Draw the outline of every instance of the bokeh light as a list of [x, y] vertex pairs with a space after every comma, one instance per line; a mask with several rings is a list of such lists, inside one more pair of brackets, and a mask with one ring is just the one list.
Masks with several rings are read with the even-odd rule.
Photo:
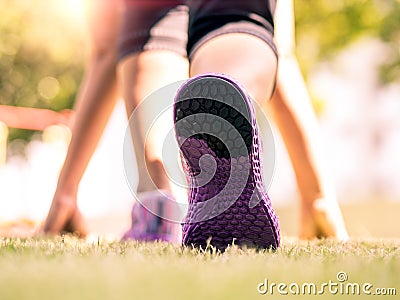
[[48, 76], [41, 79], [38, 84], [38, 91], [40, 95], [46, 99], [50, 100], [57, 96], [60, 90], [60, 85], [57, 79], [53, 77]]

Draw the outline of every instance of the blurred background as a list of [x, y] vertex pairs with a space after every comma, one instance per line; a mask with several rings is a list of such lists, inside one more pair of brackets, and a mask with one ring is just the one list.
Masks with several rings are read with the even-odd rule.
[[[319, 119], [328, 166], [351, 234], [355, 236], [400, 236], [397, 215], [400, 205], [400, 0], [295, 0], [297, 54]], [[57, 181], [57, 176], [65, 156], [70, 134], [67, 126], [48, 126], [26, 129], [14, 128], [28, 126], [16, 116], [15, 127], [4, 121], [6, 112], [13, 106], [44, 109], [60, 113], [53, 117], [68, 125], [68, 109], [73, 108], [74, 100], [82, 78], [87, 48], [85, 23], [80, 0], [31, 0], [0, 0], [0, 222], [11, 223], [18, 219], [38, 223], [46, 216]], [[93, 220], [117, 217], [103, 228], [104, 232], [120, 231], [127, 226], [132, 197], [123, 174], [122, 146], [127, 122], [122, 101], [115, 109], [108, 127], [80, 185], [79, 205], [84, 215]], [[283, 231], [290, 235], [296, 235], [296, 218], [297, 192], [293, 174], [286, 152], [276, 130], [277, 142], [277, 165], [270, 193], [281, 214]], [[377, 216], [392, 222], [379, 232], [374, 229]]]

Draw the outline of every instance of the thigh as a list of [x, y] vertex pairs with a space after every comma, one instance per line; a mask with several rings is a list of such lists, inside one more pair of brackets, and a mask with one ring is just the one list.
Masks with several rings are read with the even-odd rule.
[[273, 38], [274, 25], [273, 18], [276, 2], [275, 0], [188, 0], [187, 2], [190, 8], [190, 12], [187, 50], [190, 57], [205, 43], [209, 40], [220, 35], [231, 33], [244, 33], [256, 36], [265, 42], [277, 53]]

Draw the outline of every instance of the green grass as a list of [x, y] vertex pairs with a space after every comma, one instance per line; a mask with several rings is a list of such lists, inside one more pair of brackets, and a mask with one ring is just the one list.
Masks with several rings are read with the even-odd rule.
[[223, 254], [197, 251], [163, 243], [122, 243], [99, 240], [95, 242], [86, 242], [71, 236], [49, 239], [32, 239], [0, 238], [0, 300], [17, 299], [97, 299], [183, 299], [188, 300], [229, 299], [284, 299], [290, 296], [280, 295], [276, 288], [272, 296], [269, 290], [264, 296], [257, 293], [257, 286], [267, 278], [269, 283], [296, 284], [300, 286], [304, 283], [315, 283], [318, 288], [324, 283], [337, 282], [337, 272], [346, 272], [349, 279], [343, 283], [372, 283], [371, 292], [376, 288], [396, 288], [397, 296], [351, 296], [333, 295], [325, 288], [325, 295], [309, 296], [295, 295], [296, 299], [400, 299], [400, 233], [397, 220], [400, 209], [400, 203], [394, 202], [374, 201], [343, 205], [343, 212], [349, 232], [353, 239], [346, 243], [340, 243], [333, 240], [317, 240], [310, 242], [301, 241], [287, 236], [296, 236], [298, 229], [298, 210], [295, 206], [278, 208], [283, 236], [282, 246], [276, 252], [231, 248]]
[[[313, 282], [318, 286], [330, 280], [337, 282], [336, 276], [339, 271], [347, 272], [349, 282], [362, 284], [367, 283], [373, 284], [373, 288], [397, 288], [397, 296], [368, 296], [367, 299], [398, 299], [400, 292], [400, 240], [392, 239], [361, 239], [343, 243], [327, 240], [303, 242], [294, 239], [284, 238], [281, 248], [275, 252], [247, 249], [231, 248], [223, 254], [186, 249], [164, 243], [124, 243], [101, 241], [90, 243], [68, 236], [62, 238], [48, 239], [30, 239], [0, 238], [0, 299], [187, 299], [283, 299], [288, 297], [278, 293], [261, 295], [257, 291], [257, 285], [267, 277], [270, 282], [287, 284]], [[315, 297], [321, 299], [337, 299], [343, 296], [331, 295], [327, 290], [324, 295]], [[295, 299], [309, 299], [314, 297], [295, 295]], [[354, 296], [354, 299], [363, 299], [367, 296]]]

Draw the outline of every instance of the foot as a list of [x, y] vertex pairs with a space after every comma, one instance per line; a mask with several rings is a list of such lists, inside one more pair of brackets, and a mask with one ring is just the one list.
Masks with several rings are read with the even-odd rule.
[[72, 233], [78, 236], [82, 237], [86, 237], [88, 233], [86, 225], [83, 217], [78, 209], [75, 197], [56, 197], [53, 201], [49, 212], [42, 230], [46, 234], [51, 234], [55, 235], [65, 233]]
[[304, 239], [323, 238], [333, 237], [339, 240], [344, 241], [349, 238], [339, 206], [336, 200], [324, 198], [322, 198], [308, 204], [302, 204], [301, 210], [300, 227], [300, 238]]
[[190, 184], [189, 205], [188, 212], [183, 225], [183, 245], [205, 248], [209, 243], [222, 251], [230, 244], [253, 246], [259, 248], [278, 248], [280, 239], [278, 220], [262, 181], [262, 174], [259, 154], [260, 144], [255, 116], [250, 99], [242, 88], [232, 80], [222, 75], [207, 74], [192, 78], [181, 87], [175, 98], [174, 113], [175, 131]]
[[134, 203], [131, 216], [132, 222], [131, 228], [124, 234], [122, 240], [156, 241], [164, 241], [179, 244], [181, 241], [181, 224], [173, 220], [180, 213], [173, 211], [178, 208], [171, 203], [175, 200], [171, 194], [166, 191], [160, 190], [156, 190], [139, 194], [139, 201]]

